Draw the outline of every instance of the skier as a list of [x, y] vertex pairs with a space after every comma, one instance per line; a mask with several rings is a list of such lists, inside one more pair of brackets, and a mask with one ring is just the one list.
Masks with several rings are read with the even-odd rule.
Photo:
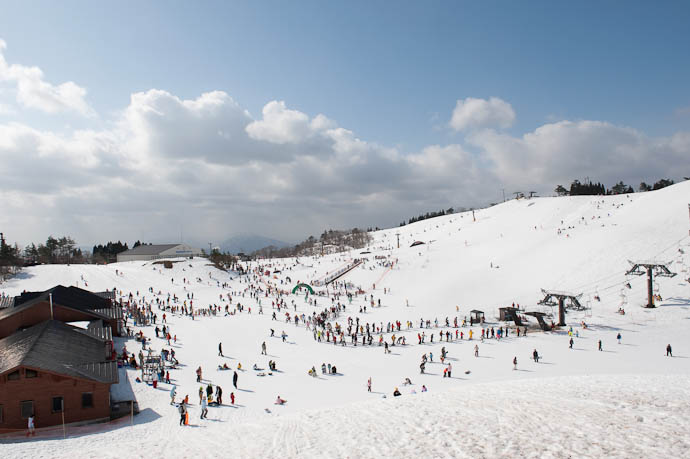
[[238, 375], [236, 371], [234, 371], [233, 378], [233, 386], [234, 386], [236, 390], [237, 388]]
[[672, 348], [670, 344], [668, 344], [666, 348], [666, 356], [668, 356], [672, 357]]

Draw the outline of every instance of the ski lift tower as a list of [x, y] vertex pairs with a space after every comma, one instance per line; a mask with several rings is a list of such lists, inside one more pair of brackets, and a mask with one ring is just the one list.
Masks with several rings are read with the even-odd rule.
[[640, 276], [645, 275], [645, 270], [647, 276], [648, 298], [648, 304], [644, 307], [649, 308], [655, 308], [654, 302], [653, 283], [653, 276], [655, 275], [661, 277], [673, 277], [677, 274], [671, 272], [666, 265], [671, 263], [647, 262], [635, 262], [628, 260], [632, 267], [629, 271], [626, 272], [626, 275], [635, 275]]
[[558, 305], [559, 309], [559, 319], [558, 326], [566, 326], [565, 319], [566, 300], [569, 300], [568, 308], [580, 310], [585, 309], [579, 301], [582, 296], [582, 293], [577, 295], [570, 293], [554, 291], [549, 291], [542, 289], [542, 293], [545, 295], [544, 299], [537, 303], [549, 306], [554, 306]]

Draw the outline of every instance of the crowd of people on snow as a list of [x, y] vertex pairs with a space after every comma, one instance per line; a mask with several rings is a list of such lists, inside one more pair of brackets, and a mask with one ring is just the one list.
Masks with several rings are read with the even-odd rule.
[[[387, 305], [359, 287], [340, 281], [333, 282], [331, 293], [317, 292], [314, 296], [305, 291], [304, 302], [310, 312], [298, 311], [298, 300], [287, 298], [291, 291], [280, 287], [285, 281], [274, 282], [266, 273], [265, 266], [258, 266], [235, 280], [242, 288], [233, 288], [233, 284], [214, 279], [210, 272], [207, 280], [197, 277], [195, 283], [219, 288], [225, 291], [218, 296], [218, 304], [196, 305], [191, 280], [183, 277], [181, 282], [184, 294], [156, 292], [151, 286], [145, 296], [138, 291], [120, 295], [128, 335], [142, 345], [138, 357], [123, 347], [121, 355], [122, 360], [134, 368], [141, 368], [145, 358], [144, 350], [151, 354], [152, 337], [145, 336], [142, 327], [152, 326], [165, 367], [156, 374], [158, 381], [171, 384], [171, 404], [178, 406], [181, 426], [188, 423], [189, 395], [176, 403], [177, 386], [171, 383], [170, 372], [179, 366], [174, 347], [179, 342], [168, 321], [172, 316], [190, 318], [232, 316], [240, 314], [252, 314], [252, 308], [263, 316], [263, 305], [272, 307], [271, 321], [277, 321], [310, 331], [315, 342], [345, 346], [381, 346], [388, 355], [394, 346], [408, 346], [408, 333], [416, 333], [416, 345], [431, 345], [445, 343], [441, 348], [439, 360], [435, 363], [433, 351], [423, 353], [419, 367], [422, 375], [430, 362], [442, 365], [442, 378], [452, 378], [453, 366], [448, 359], [447, 344], [460, 341], [489, 340], [502, 341], [510, 337], [525, 337], [528, 333], [527, 327], [494, 326], [484, 323], [483, 317], [479, 320], [455, 317], [435, 318], [421, 318], [417, 321], [396, 319], [385, 322], [364, 319], [370, 313]], [[200, 419], [207, 419], [208, 407], [223, 405], [222, 388], [203, 378], [202, 367], [198, 366], [195, 371], [199, 390]], [[217, 370], [233, 370], [233, 388], [238, 389], [238, 371], [242, 371], [241, 363], [237, 363], [237, 372], [224, 361]], [[324, 362], [321, 366], [321, 375], [339, 374], [334, 364]], [[579, 331], [571, 328], [568, 332], [570, 349], [574, 347], [574, 339], [579, 337]], [[268, 363], [268, 374], [277, 371], [276, 361], [272, 358]], [[258, 376], [266, 376], [264, 369], [255, 364], [252, 368]], [[530, 358], [538, 364], [542, 357], [535, 348]], [[316, 365], [307, 370], [310, 376], [319, 377]], [[411, 378], [405, 377], [401, 386], [413, 386]], [[268, 355], [266, 341], [261, 344], [261, 355]], [[479, 343], [474, 343], [474, 357], [479, 357]], [[518, 363], [516, 355], [512, 360], [513, 371], [518, 369]], [[284, 405], [287, 401], [278, 396], [274, 404]], [[218, 356], [224, 357], [222, 343], [218, 343]], [[279, 336], [285, 343], [288, 335], [283, 329]], [[668, 344], [665, 355], [672, 357], [672, 347]], [[369, 377], [366, 389], [371, 393], [372, 381]], [[235, 392], [230, 393], [231, 404], [235, 404]], [[354, 300], [363, 300], [362, 304], [352, 307]], [[403, 395], [396, 386], [393, 396]], [[276, 337], [275, 329], [270, 328], [270, 337]], [[171, 286], [179, 287], [175, 280], [171, 277]], [[421, 385], [421, 392], [427, 392], [427, 385]], [[598, 340], [598, 349], [602, 351], [602, 341]], [[589, 327], [582, 321], [582, 331]], [[616, 339], [621, 343], [622, 337], [619, 332]], [[384, 288], [384, 297], [391, 289]]]

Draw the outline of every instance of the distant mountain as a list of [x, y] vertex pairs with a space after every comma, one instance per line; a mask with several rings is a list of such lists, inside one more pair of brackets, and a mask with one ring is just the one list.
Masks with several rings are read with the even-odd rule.
[[221, 251], [234, 254], [242, 252], [247, 254], [259, 249], [269, 246], [273, 246], [280, 248], [293, 245], [293, 244], [286, 242], [265, 237], [258, 235], [237, 235], [230, 238], [218, 245]]

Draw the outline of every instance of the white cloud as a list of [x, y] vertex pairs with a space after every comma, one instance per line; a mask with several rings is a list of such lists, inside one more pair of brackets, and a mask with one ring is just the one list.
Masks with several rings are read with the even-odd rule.
[[454, 109], [452, 115], [449, 125], [454, 131], [464, 131], [483, 128], [490, 128], [495, 127], [506, 128], [511, 126], [515, 118], [515, 113], [511, 105], [500, 98], [492, 97], [487, 100], [486, 99], [467, 97], [469, 98], [458, 100]]
[[288, 109], [284, 101], [271, 101], [264, 106], [262, 111], [263, 119], [254, 121], [247, 125], [246, 130], [250, 137], [256, 140], [262, 140], [277, 144], [294, 144], [299, 143], [324, 131], [335, 126], [333, 122], [321, 114], [309, 121], [309, 116], [299, 111]]
[[638, 130], [605, 122], [584, 120], [575, 122], [567, 121], [546, 124], [520, 137], [515, 137], [489, 130], [476, 133], [469, 137], [469, 142], [480, 150], [485, 158], [490, 161], [492, 169], [502, 182], [516, 186], [547, 187], [559, 184], [568, 185], [573, 179], [582, 179], [587, 176], [608, 186], [621, 180], [634, 186], [644, 180], [648, 181], [676, 176], [678, 167], [683, 166], [690, 151], [690, 141], [687, 133], [679, 133], [669, 138], [649, 138]]
[[476, 114], [463, 124], [469, 132], [462, 144], [431, 145], [411, 153], [370, 142], [322, 115], [310, 116], [276, 100], [267, 103], [257, 121], [226, 92], [212, 91], [187, 100], [159, 89], [132, 94], [128, 104], [100, 130], [71, 130], [60, 134], [17, 123], [0, 124], [0, 174], [5, 178], [0, 186], [0, 223], [12, 240], [23, 242], [44, 240], [48, 234], [72, 234], [80, 243], [103, 242], [113, 239], [159, 242], [178, 240], [181, 228], [188, 239], [218, 240], [236, 232], [254, 232], [294, 241], [328, 228], [393, 224], [414, 214], [454, 206], [476, 206], [498, 199], [498, 185], [550, 192], [557, 184], [588, 176], [610, 185], [621, 179], [635, 186], [638, 174], [647, 180], [674, 176], [690, 155], [690, 133], [678, 133], [668, 138], [650, 138], [637, 130], [597, 121], [563, 121], [546, 124], [519, 137], [479, 127], [506, 125], [513, 116], [479, 115], [483, 110], [468, 110], [479, 100], [481, 105], [502, 105], [477, 99], [465, 99], [461, 108]]
[[0, 38], [0, 80], [16, 84], [16, 100], [23, 107], [36, 109], [47, 113], [74, 112], [86, 116], [94, 116], [95, 112], [85, 100], [87, 92], [84, 88], [71, 81], [55, 85], [45, 81], [43, 73], [40, 68], [34, 66], [30, 67], [18, 64], [8, 64], [3, 53], [6, 48], [6, 43]]

